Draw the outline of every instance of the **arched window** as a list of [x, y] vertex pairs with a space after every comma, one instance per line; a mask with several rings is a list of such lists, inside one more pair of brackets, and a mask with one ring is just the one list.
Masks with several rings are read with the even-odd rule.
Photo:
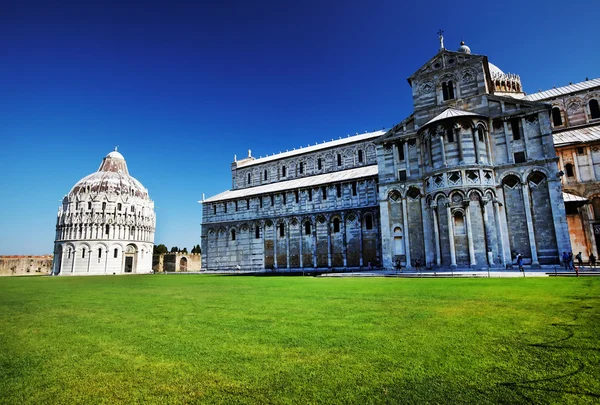
[[109, 235], [110, 227], [108, 224], [105, 226], [105, 232], [107, 236]]
[[286, 166], [282, 166], [281, 172], [282, 176], [282, 177], [286, 177]]
[[479, 126], [478, 129], [477, 128], [479, 142], [484, 142], [484, 130], [482, 126]]
[[463, 235], [466, 233], [465, 230], [465, 220], [463, 215], [461, 212], [457, 212], [454, 216], [454, 234], [457, 235]]
[[246, 199], [246, 208], [247, 210], [250, 209], [250, 199]]
[[342, 185], [338, 184], [336, 186], [336, 194], [337, 198], [341, 198], [342, 194], [341, 186]]
[[594, 99], [593, 99], [589, 101], [589, 105], [591, 117], [591, 119], [596, 119], [600, 118], [600, 108], [598, 100]]
[[236, 233], [235, 229], [232, 229], [231, 232], [231, 240], [234, 241], [236, 240]]
[[400, 227], [396, 227], [393, 231], [393, 238], [394, 242], [393, 246], [395, 255], [404, 255], [405, 253], [403, 239], [403, 233], [401, 228]]
[[215, 203], [213, 206], [213, 215], [216, 215], [217, 211], [217, 207]]
[[98, 258], [101, 258], [102, 254], [102, 250], [100, 247], [98, 250]]
[[455, 98], [454, 91], [454, 85], [453, 81], [449, 80], [450, 81], [444, 82], [443, 81], [442, 86], [443, 100], [445, 101], [450, 100]]
[[86, 249], [84, 248], [82, 248], [82, 258], [85, 258]]
[[322, 186], [321, 188], [322, 194], [322, 198], [323, 200], [327, 199], [327, 190], [326, 186]]
[[280, 237], [284, 237], [285, 235], [285, 230], [284, 225], [285, 224], [281, 223], [279, 225], [279, 233]]
[[122, 204], [120, 203], [118, 203], [117, 206], [118, 211], [121, 211], [122, 209]]
[[311, 226], [310, 222], [306, 222], [304, 226], [305, 230], [305, 235], [311, 235]]
[[267, 170], [264, 170], [263, 175], [263, 180], [266, 181], [267, 181], [268, 177], [268, 173]]
[[300, 162], [299, 165], [299, 173], [302, 174], [304, 173], [304, 162]]
[[338, 167], [342, 165], [342, 155], [338, 153], [337, 156], [337, 165]]
[[340, 232], [340, 220], [338, 218], [334, 218], [333, 221], [333, 232], [336, 233]]
[[250, 185], [251, 183], [251, 173], [248, 173], [247, 176], [247, 185]]
[[106, 202], [103, 202], [102, 205], [102, 210], [105, 210], [106, 208]]
[[363, 162], [363, 152], [362, 150], [358, 150], [358, 162], [361, 163]]
[[319, 158], [317, 160], [317, 166], [318, 170], [322, 170], [322, 160], [323, 159]]
[[454, 132], [453, 128], [447, 128], [446, 131], [447, 142], [452, 143], [454, 142]]
[[113, 253], [114, 258], [117, 258], [118, 256], [118, 250], [116, 247], [114, 250], [114, 255]]
[[371, 215], [369, 214], [368, 213], [365, 217], [365, 226], [366, 230], [372, 230], [373, 228], [373, 220]]
[[592, 200], [592, 206], [595, 220], [600, 220], [600, 198], [598, 197], [594, 197]]
[[552, 114], [553, 126], [558, 127], [556, 126], [560, 126], [563, 124], [562, 119], [561, 112], [559, 108], [557, 107], [553, 107], [552, 110]]
[[574, 169], [572, 164], [571, 163], [567, 163], [565, 166], [566, 176], [569, 177], [573, 177], [574, 175]]
[[258, 225], [255, 228], [255, 239], [260, 239], [260, 229]]
[[88, 202], [88, 209], [91, 209], [92, 207], [92, 203], [90, 202]]
[[135, 206], [132, 205], [130, 210], [132, 211], [130, 212], [135, 212]]

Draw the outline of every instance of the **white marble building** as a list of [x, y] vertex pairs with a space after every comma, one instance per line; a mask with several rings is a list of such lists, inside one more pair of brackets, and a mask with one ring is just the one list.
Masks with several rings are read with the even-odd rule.
[[64, 198], [57, 216], [53, 269], [54, 275], [91, 275], [137, 273], [150, 273], [152, 269], [152, 259], [155, 225], [154, 203], [149, 197], [147, 189], [137, 180], [130, 175], [124, 158], [116, 149], [104, 158], [98, 170], [78, 181], [68, 194]]

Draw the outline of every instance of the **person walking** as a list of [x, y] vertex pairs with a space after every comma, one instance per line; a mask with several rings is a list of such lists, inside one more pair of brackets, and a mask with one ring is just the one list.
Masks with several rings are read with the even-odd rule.
[[590, 267], [594, 267], [595, 269], [596, 259], [596, 258], [593, 253], [590, 253], [589, 258], [589, 263]]
[[569, 252], [568, 257], [568, 269], [573, 271], [574, 267], [573, 253]]
[[568, 270], [569, 268], [568, 254], [565, 252], [563, 252], [562, 256], [562, 260], [565, 270]]
[[524, 272], [523, 265], [523, 258], [521, 254], [518, 254], [517, 259], [517, 263], [519, 270], [519, 271]]
[[576, 258], [578, 262], [578, 266], [580, 270], [583, 268], [582, 252], [579, 252], [576, 256]]

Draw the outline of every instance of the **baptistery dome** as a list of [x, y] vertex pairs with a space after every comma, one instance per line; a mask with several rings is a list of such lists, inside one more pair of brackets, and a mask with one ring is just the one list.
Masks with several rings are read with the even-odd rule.
[[147, 189], [136, 179], [130, 175], [124, 158], [116, 149], [105, 156], [98, 170], [78, 181], [64, 198], [57, 217], [53, 273], [62, 275], [81, 274], [151, 273], [155, 223], [154, 203], [149, 197]]

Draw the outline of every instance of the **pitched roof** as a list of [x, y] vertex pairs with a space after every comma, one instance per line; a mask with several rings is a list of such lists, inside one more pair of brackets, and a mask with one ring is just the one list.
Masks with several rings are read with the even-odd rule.
[[594, 141], [600, 141], [600, 125], [585, 127], [558, 132], [553, 134], [553, 140], [555, 146], [564, 146], [572, 144], [582, 143]]
[[379, 137], [386, 133], [385, 129], [372, 132], [355, 135], [326, 142], [319, 144], [306, 147], [301, 147], [297, 149], [253, 160], [239, 161], [237, 167], [246, 167], [267, 162], [286, 158], [297, 155], [304, 154], [334, 147], [361, 141], [363, 141]]
[[453, 118], [461, 116], [482, 116], [479, 114], [467, 111], [457, 109], [453, 108], [449, 108], [444, 111], [423, 125], [423, 127], [427, 126], [435, 122], [450, 118]]
[[378, 165], [367, 166], [306, 177], [247, 188], [226, 191], [199, 202], [205, 203], [242, 198], [263, 194], [279, 192], [287, 190], [317, 186], [335, 182], [354, 180], [367, 177], [376, 176], [378, 172]]
[[541, 100], [548, 99], [561, 96], [566, 94], [573, 93], [589, 89], [595, 87], [600, 86], [600, 78], [589, 80], [565, 86], [535, 93], [529, 94], [523, 98], [530, 101], [536, 101]]
[[588, 201], [586, 198], [575, 195], [570, 193], [564, 192], [562, 193], [564, 202], [573, 202]]

